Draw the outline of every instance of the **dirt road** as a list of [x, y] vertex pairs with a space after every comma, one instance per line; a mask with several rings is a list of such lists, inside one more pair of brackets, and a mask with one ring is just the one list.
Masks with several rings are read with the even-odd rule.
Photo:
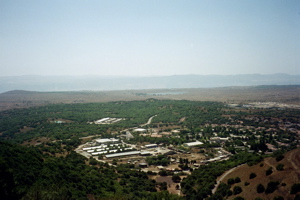
[[217, 183], [212, 191], [212, 193], [213, 195], [216, 191], [219, 185], [224, 179], [225, 177], [234, 171], [238, 168], [244, 165], [243, 163], [242, 165], [240, 165], [231, 169], [227, 171], [223, 174], [221, 176], [219, 179], [218, 181], [217, 179]]

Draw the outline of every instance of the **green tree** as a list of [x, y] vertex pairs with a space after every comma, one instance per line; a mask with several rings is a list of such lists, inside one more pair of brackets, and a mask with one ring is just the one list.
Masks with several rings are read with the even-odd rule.
[[97, 165], [98, 163], [99, 162], [95, 159], [91, 157], [89, 161], [89, 164], [92, 165]]
[[173, 182], [178, 183], [182, 180], [181, 179], [179, 175], [178, 174], [174, 174], [172, 177]]
[[281, 171], [283, 171], [284, 167], [284, 164], [280, 164], [282, 163], [278, 164], [276, 167], [276, 170]]
[[241, 179], [238, 177], [237, 176], [234, 180], [235, 183], [237, 183], [241, 182]]
[[236, 181], [232, 178], [231, 178], [227, 180], [227, 184], [229, 185], [233, 185], [235, 182]]
[[273, 193], [277, 188], [277, 187], [280, 183], [277, 181], [270, 181], [267, 186], [266, 190], [265, 191], [266, 194]]
[[160, 170], [158, 174], [161, 176], [167, 176], [168, 175], [166, 170], [161, 170], [161, 172]]
[[234, 186], [233, 190], [233, 194], [236, 195], [241, 193], [242, 192], [242, 188], [239, 186]]

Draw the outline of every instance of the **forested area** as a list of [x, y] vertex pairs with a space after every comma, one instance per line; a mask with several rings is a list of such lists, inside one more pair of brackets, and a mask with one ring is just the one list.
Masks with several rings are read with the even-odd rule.
[[[227, 170], [243, 163], [253, 164], [261, 161], [262, 157], [257, 152], [263, 153], [268, 151], [267, 143], [283, 151], [297, 147], [297, 135], [292, 130], [299, 121], [299, 111], [291, 109], [263, 109], [231, 108], [220, 102], [209, 102], [162, 100], [149, 99], [145, 101], [125, 101], [102, 103], [72, 104], [56, 104], [33, 108], [8, 110], [0, 112], [0, 173], [2, 178], [0, 182], [0, 199], [151, 199], [201, 199], [210, 197], [210, 199], [220, 199], [224, 191], [228, 191], [228, 186], [222, 184], [213, 196], [211, 192], [217, 177]], [[207, 152], [207, 158], [214, 158], [213, 154], [206, 150], [210, 148], [221, 147], [220, 143], [211, 143], [209, 139], [216, 136], [227, 138], [235, 136], [223, 143], [222, 147], [233, 154], [229, 160], [205, 165], [201, 165], [199, 169], [191, 170], [192, 174], [181, 181], [181, 192], [185, 195], [181, 197], [170, 194], [166, 191], [166, 185], [149, 179], [146, 173], [130, 164], [119, 164], [115, 166], [99, 162], [95, 159], [88, 159], [74, 152], [75, 148], [82, 144], [82, 137], [93, 136], [104, 138], [119, 136], [132, 129], [146, 123], [151, 116], [154, 116], [151, 123], [142, 128], [156, 128], [159, 134], [164, 131], [169, 132], [174, 128], [180, 131], [159, 137], [143, 136], [138, 133], [132, 133], [135, 137], [126, 143], [138, 144], [146, 144], [150, 143], [171, 145], [176, 149], [186, 150], [182, 143], [198, 140], [203, 142], [201, 153]], [[149, 165], [160, 165], [167, 166], [170, 161], [170, 157], [163, 155], [145, 158]], [[91, 122], [107, 117], [124, 119], [112, 124], [95, 124]], [[279, 171], [285, 166], [277, 166]], [[281, 125], [290, 129], [278, 128]], [[255, 153], [246, 153], [252, 149]], [[190, 169], [187, 165], [181, 169]], [[55, 123], [59, 120], [63, 123]]]
[[[10, 110], [1, 112], [0, 119], [1, 144], [0, 151], [1, 174], [3, 178], [1, 184], [1, 192], [0, 196], [4, 199], [86, 199], [88, 194], [93, 198], [98, 199], [112, 197], [122, 199], [179, 199], [178, 195], [172, 195], [165, 191], [159, 191], [160, 185], [153, 180], [149, 180], [146, 173], [132, 168], [128, 165], [120, 165], [116, 168], [112, 167], [107, 164], [89, 161], [72, 151], [77, 146], [81, 143], [80, 137], [92, 135], [100, 135], [104, 137], [111, 137], [110, 133], [137, 126], [147, 122], [150, 117], [159, 114], [153, 121], [154, 124], [173, 124], [186, 126], [194, 122], [194, 117], [198, 117], [197, 124], [204, 124], [216, 118], [222, 118], [219, 110], [224, 106], [220, 103], [183, 101], [160, 101], [152, 99], [145, 101], [75, 104], [58, 104], [35, 108]], [[106, 117], [124, 118], [124, 120], [114, 124], [93, 124], [87, 123]], [[42, 138], [47, 138], [47, 142], [41, 142], [42, 145], [25, 147], [15, 144]], [[67, 123], [54, 123], [55, 120], [63, 120]], [[181, 117], [186, 119], [180, 123]], [[209, 110], [213, 111], [207, 114]]]
[[0, 173], [1, 177], [0, 184], [0, 195], [2, 200], [22, 199], [26, 200], [33, 199], [72, 199], [76, 200], [85, 199], [89, 196], [98, 199], [160, 199], [164, 198], [169, 199], [179, 199], [177, 195], [172, 195], [166, 192], [159, 192], [156, 188], [156, 182], [147, 178], [147, 173], [133, 169], [128, 165], [120, 165], [116, 168], [104, 163], [97, 162], [97, 165], [87, 165], [84, 157], [73, 152], [65, 157], [54, 157], [42, 154], [42, 152], [35, 148], [21, 146], [4, 142], [0, 142]]
[[[78, 104], [57, 104], [27, 109], [19, 109], [4, 111], [0, 112], [0, 132], [2, 132], [0, 138], [20, 143], [24, 141], [39, 137], [46, 137], [55, 140], [59, 140], [70, 139], [92, 135], [110, 133], [114, 131], [120, 131], [126, 128], [135, 127], [147, 122], [150, 117], [159, 114], [153, 119], [153, 123], [164, 124], [173, 124], [191, 127], [207, 123], [214, 123], [225, 120], [222, 116], [221, 110], [224, 106], [223, 104], [214, 102], [175, 101], [166, 100], [162, 101], [151, 99], [147, 101], [118, 102]], [[126, 119], [114, 124], [106, 125], [88, 124], [91, 122], [106, 117], [122, 118]], [[57, 119], [61, 119], [68, 120], [68, 123], [57, 124], [52, 122]], [[24, 127], [31, 128], [24, 134], [19, 134]], [[185, 117], [185, 121], [179, 122], [182, 117]]]

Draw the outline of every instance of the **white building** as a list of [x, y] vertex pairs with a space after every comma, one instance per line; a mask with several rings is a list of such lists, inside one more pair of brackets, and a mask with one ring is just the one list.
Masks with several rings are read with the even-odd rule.
[[147, 130], [142, 128], [136, 128], [138, 129], [134, 129], [133, 132], [140, 132], [144, 133], [148, 131]]
[[201, 145], [204, 143], [197, 141], [194, 142], [184, 143], [184, 146], [188, 147], [199, 146], [197, 145]]
[[159, 146], [156, 144], [149, 144], [144, 146], [147, 148], [155, 148]]
[[95, 140], [97, 144], [106, 144], [115, 143], [119, 142], [119, 139], [111, 138], [104, 138], [102, 139], [97, 139]]

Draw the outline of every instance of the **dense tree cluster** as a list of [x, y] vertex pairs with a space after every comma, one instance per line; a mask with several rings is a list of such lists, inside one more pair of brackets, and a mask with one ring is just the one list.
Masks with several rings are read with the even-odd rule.
[[[280, 123], [298, 123], [299, 117], [299, 112], [291, 109], [284, 110], [272, 109], [232, 109], [219, 102], [206, 102], [163, 100], [149, 99], [145, 101], [125, 101], [102, 103], [74, 104], [56, 104], [26, 109], [14, 109], [0, 112], [0, 193], [1, 199], [101, 199], [105, 198], [120, 199], [198, 199], [208, 198], [212, 200], [237, 195], [242, 192], [242, 188], [234, 183], [242, 182], [239, 177], [228, 179], [228, 184], [220, 184], [215, 194], [212, 194], [216, 178], [225, 171], [241, 164], [253, 165], [261, 161], [263, 157], [257, 152], [268, 152], [268, 143], [281, 150], [275, 152], [274, 156], [278, 162], [284, 158], [284, 150], [296, 147], [296, 135], [293, 131], [280, 129], [271, 130]], [[93, 158], [88, 160], [72, 151], [82, 142], [82, 137], [95, 135], [107, 138], [122, 134], [123, 130], [139, 126], [146, 123], [151, 116], [155, 116], [146, 128], [158, 128], [159, 132], [170, 131], [173, 126], [180, 127], [180, 132], [173, 133], [173, 137], [165, 136], [159, 137], [141, 136], [137, 133], [131, 133], [135, 136], [128, 142], [137, 143], [152, 143], [173, 145], [174, 149], [186, 151], [185, 147], [180, 147], [182, 143], [198, 140], [204, 143], [200, 153], [206, 153], [208, 158], [213, 158], [214, 154], [206, 149], [223, 146], [227, 150], [234, 154], [229, 160], [203, 165], [196, 169], [178, 185], [177, 189], [181, 188], [184, 197], [168, 194], [167, 189], [167, 183], [157, 183], [153, 180], [148, 179], [147, 175], [153, 175], [153, 172], [144, 173], [132, 164], [117, 164], [116, 160], [112, 162], [114, 166], [99, 162]], [[162, 155], [145, 159], [149, 165], [161, 165], [165, 166], [169, 164], [169, 157]], [[267, 186], [257, 185], [257, 193], [272, 193], [278, 186], [278, 182], [270, 182]], [[124, 119], [114, 124], [95, 124], [89, 123], [107, 117]], [[188, 170], [193, 161], [180, 158], [179, 168]], [[223, 144], [216, 142], [210, 142], [211, 137], [230, 137], [235, 136]], [[294, 184], [291, 189], [291, 194], [297, 194], [300, 190], [299, 184]], [[29, 143], [34, 141], [35, 147], [19, 146], [15, 143]], [[181, 180], [180, 176], [172, 174], [173, 181], [179, 184]], [[283, 170], [285, 165], [278, 163], [276, 167], [278, 171]], [[274, 169], [270, 168], [265, 172], [268, 177]], [[163, 170], [159, 174], [163, 176], [171, 174]], [[250, 180], [256, 177], [256, 173], [249, 174]], [[278, 142], [291, 144], [280, 147]], [[64, 123], [54, 123], [61, 119]], [[255, 153], [247, 153], [248, 148]], [[289, 128], [295, 128], [292, 124]], [[241, 196], [234, 199], [242, 199]], [[7, 143], [2, 141], [11, 141]]]
[[159, 156], [155, 156], [147, 157], [146, 160], [149, 165], [154, 165], [158, 166], [159, 165], [166, 166], [170, 163], [169, 159], [170, 158], [165, 155], [157, 155]]
[[[150, 117], [160, 113], [153, 119], [153, 123], [159, 125], [165, 125], [180, 124], [187, 127], [193, 127], [210, 123], [215, 123], [226, 120], [222, 116], [221, 109], [225, 107], [222, 103], [214, 102], [177, 101], [165, 100], [163, 101], [152, 99], [147, 101], [116, 102], [100, 103], [76, 104], [57, 104], [27, 109], [18, 109], [3, 111], [0, 114], [0, 132], [2, 132], [0, 139], [8, 139], [20, 142], [34, 138], [45, 137], [57, 140], [71, 139], [73, 138], [112, 132], [113, 131], [119, 131], [125, 128], [135, 127], [147, 122]], [[123, 120], [117, 123], [108, 125], [103, 124], [101, 125], [87, 123], [106, 117], [117, 118], [122, 118]], [[67, 120], [67, 123], [52, 123], [57, 119], [62, 119]], [[29, 127], [26, 134], [19, 135], [20, 130]], [[185, 120], [180, 122], [183, 117]]]
[[14, 199], [72, 199], [76, 200], [85, 199], [89, 196], [97, 199], [105, 197], [116, 197], [121, 196], [121, 199], [158, 199], [162, 198], [171, 199], [179, 199], [179, 197], [168, 193], [157, 192], [156, 185], [156, 181], [148, 179], [147, 174], [138, 170], [132, 170], [130, 165], [119, 165], [116, 169], [105, 163], [94, 162], [92, 166], [86, 165], [86, 159], [80, 155], [73, 152], [65, 157], [59, 157], [47, 156], [35, 148], [25, 147], [14, 145], [8, 143], [0, 142], [0, 193], [1, 199], [7, 200]]

